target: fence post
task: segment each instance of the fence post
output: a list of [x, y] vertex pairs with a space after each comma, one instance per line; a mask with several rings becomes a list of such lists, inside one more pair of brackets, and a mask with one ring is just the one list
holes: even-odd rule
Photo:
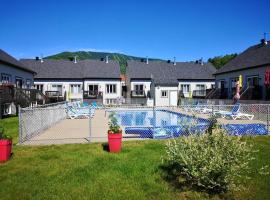
[[89, 140], [88, 140], [90, 144], [91, 140], [91, 126], [92, 128], [91, 123], [91, 107], [89, 107]]
[[18, 110], [19, 120], [19, 144], [22, 144], [23, 140], [22, 142], [22, 119], [21, 112], [21, 108], [22, 107], [18, 106]]
[[268, 136], [269, 134], [269, 104], [267, 107], [267, 126]]

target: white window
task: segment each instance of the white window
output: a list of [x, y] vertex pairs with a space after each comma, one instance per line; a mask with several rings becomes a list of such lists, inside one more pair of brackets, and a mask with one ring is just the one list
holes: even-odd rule
[[205, 85], [201, 84], [197, 84], [196, 86], [196, 90], [205, 90], [206, 89]]
[[71, 94], [80, 94], [81, 92], [81, 85], [79, 84], [71, 84], [70, 86], [70, 90]]
[[111, 94], [115, 94], [116, 92], [116, 84], [107, 84], [106, 87], [106, 93]]
[[36, 89], [42, 92], [43, 92], [43, 84], [36, 84], [34, 85], [35, 89]]
[[225, 87], [225, 80], [219, 80], [218, 85], [219, 90], [220, 89], [224, 89]]
[[187, 93], [190, 92], [190, 85], [188, 84], [181, 84], [181, 90], [183, 93]]
[[6, 83], [6, 84], [11, 82], [11, 75], [7, 74], [3, 74], [5, 73], [1, 74], [1, 81], [2, 83]]
[[88, 87], [88, 94], [91, 95], [98, 95], [98, 90], [99, 86], [96, 84], [89, 84]]
[[247, 77], [247, 85], [250, 87], [254, 87], [259, 85], [259, 77], [257, 76], [249, 76], [251, 77]]
[[239, 79], [239, 77], [234, 77], [236, 78], [231, 78], [231, 88], [235, 88], [236, 86], [236, 84]]
[[161, 91], [161, 97], [163, 98], [167, 98], [168, 96], [168, 92], [166, 91]]
[[31, 81], [32, 80], [28, 79], [26, 81], [26, 88], [29, 89], [31, 88]]
[[62, 85], [60, 84], [54, 84], [50, 87], [53, 89], [51, 90], [56, 92], [55, 95], [57, 96], [59, 96], [57, 95], [62, 96]]
[[139, 96], [145, 95], [144, 94], [144, 85], [142, 84], [135, 84], [134, 87], [134, 95]]

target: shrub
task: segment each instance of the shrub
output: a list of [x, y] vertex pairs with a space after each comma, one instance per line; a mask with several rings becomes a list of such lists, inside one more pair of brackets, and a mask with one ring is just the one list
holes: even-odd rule
[[115, 118], [115, 114], [113, 111], [109, 116], [109, 132], [113, 134], [123, 133], [122, 132], [122, 131], [118, 123], [118, 121], [116, 117]]
[[4, 128], [0, 126], [0, 139], [11, 139], [13, 138], [9, 136], [4, 133]]
[[172, 169], [171, 171], [177, 180], [183, 183], [198, 187], [209, 191], [216, 192], [225, 191], [232, 188], [241, 190], [240, 179], [248, 178], [249, 168], [249, 162], [253, 159], [252, 154], [253, 153], [251, 144], [246, 142], [240, 137], [234, 137], [227, 135], [225, 131], [216, 126], [214, 126], [210, 133], [191, 134], [186, 137], [182, 137], [175, 139], [169, 141], [166, 146], [166, 155], [165, 160], [167, 165], [169, 165]]

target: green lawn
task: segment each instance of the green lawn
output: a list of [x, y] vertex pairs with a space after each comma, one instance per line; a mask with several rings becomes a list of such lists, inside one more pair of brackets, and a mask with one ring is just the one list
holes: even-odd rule
[[9, 135], [10, 137], [11, 135], [13, 139], [13, 143], [18, 143], [18, 117], [11, 117], [7, 118], [1, 120], [0, 118], [0, 127], [4, 127], [5, 133]]
[[[166, 181], [161, 167], [162, 163], [162, 156], [165, 155], [164, 148], [165, 141], [151, 141], [125, 142], [123, 145], [123, 151], [119, 154], [111, 154], [103, 149], [103, 145], [99, 143], [91, 144], [84, 144], [32, 147], [20, 146], [14, 146], [14, 154], [12, 158], [9, 162], [0, 165], [0, 199], [98, 199], [225, 199], [269, 199], [270, 195], [270, 180], [269, 176], [259, 176], [255, 170], [258, 166], [270, 164], [270, 137], [256, 137], [254, 139], [256, 146], [260, 151], [256, 155], [256, 160], [252, 163], [253, 173], [251, 179], [246, 185], [246, 191], [238, 192], [230, 192], [224, 195], [210, 195], [206, 193], [191, 190], [185, 191], [181, 191], [172, 184]], [[0, 121], [4, 126], [13, 127], [7, 132], [15, 134], [16, 118], [11, 118]]]

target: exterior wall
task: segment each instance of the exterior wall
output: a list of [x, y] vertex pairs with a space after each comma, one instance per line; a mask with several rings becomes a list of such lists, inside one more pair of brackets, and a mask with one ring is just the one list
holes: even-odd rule
[[246, 88], [247, 86], [247, 78], [253, 76], [258, 76], [259, 78], [259, 85], [262, 86], [263, 98], [265, 98], [265, 88], [264, 84], [265, 78], [265, 72], [267, 67], [270, 67], [270, 65], [266, 66], [264, 66], [255, 68], [247, 69], [239, 71], [227, 73], [216, 75], [216, 79], [215, 82], [217, 89], [219, 86], [219, 82], [222, 80], [226, 81], [225, 82], [225, 88], [228, 88], [229, 95], [231, 92], [231, 79], [237, 77], [239, 77], [239, 75], [242, 75], [243, 83], [243, 88]]
[[184, 84], [190, 85], [190, 92], [187, 92], [183, 93], [185, 97], [192, 97], [192, 94], [195, 89], [196, 91], [196, 86], [197, 84], [204, 85], [205, 85], [205, 89], [211, 89], [211, 86], [216, 83], [215, 82], [214, 80], [212, 81], [193, 81], [189, 80], [191, 81], [179, 81], [178, 88], [178, 90], [181, 90], [181, 85]]
[[2, 82], [2, 78], [1, 80], [2, 74], [7, 74], [11, 76], [11, 83], [14, 84], [16, 83], [16, 77], [21, 78], [23, 83], [22, 87], [25, 88], [26, 88], [26, 80], [30, 80], [30, 88], [32, 87], [33, 83], [33, 74], [30, 72], [25, 71], [9, 65], [2, 63], [0, 63], [0, 83]]
[[[103, 96], [103, 104], [107, 104], [107, 99], [112, 99], [113, 101], [121, 98], [121, 92], [122, 94], [121, 87], [121, 81], [119, 80], [91, 80], [89, 79], [84, 81], [84, 90], [87, 91], [88, 91], [88, 85], [91, 84], [97, 84], [99, 92], [102, 92]], [[116, 84], [116, 93], [112, 94], [108, 94], [106, 91], [106, 85], [109, 84]]]
[[[178, 91], [178, 88], [176, 87], [172, 87], [156, 86], [155, 89], [155, 106], [170, 106], [170, 91]], [[167, 97], [161, 97], [161, 92], [163, 91], [167, 91]]]
[[[80, 92], [82, 93], [76, 94], [72, 94], [70, 90], [70, 85], [72, 84], [76, 84], [81, 85], [82, 90], [87, 91], [88, 91], [88, 85], [91, 84], [96, 84], [100, 87], [98, 87], [99, 92], [102, 92], [103, 96], [103, 103], [105, 104], [107, 103], [107, 99], [111, 99], [116, 100], [120, 98], [121, 98], [121, 81], [119, 80], [89, 80], [91, 79], [83, 81], [81, 80], [35, 80], [35, 85], [43, 85], [43, 91], [41, 92], [45, 93], [45, 91], [53, 91], [52, 85], [57, 84], [62, 85], [62, 97], [66, 93], [67, 100], [83, 99], [83, 91]], [[116, 84], [116, 93], [112, 94], [108, 94], [106, 91], [106, 85], [109, 84]]]
[[68, 81], [62, 80], [35, 80], [34, 83], [36, 85], [43, 85], [43, 91], [41, 92], [45, 93], [47, 91], [54, 91], [53, 87], [51, 86], [55, 84], [62, 85], [62, 95], [63, 97], [66, 92], [66, 100], [72, 100], [79, 99], [83, 99], [83, 91], [81, 91], [81, 93], [76, 94], [72, 94], [70, 91], [70, 85], [72, 84], [76, 84], [81, 85], [81, 88], [83, 88], [83, 81], [77, 80], [66, 80]]
[[142, 84], [144, 85], [144, 91], [147, 96], [148, 91], [150, 91], [151, 81], [132, 81], [131, 84], [131, 91], [135, 90], [135, 86], [133, 85]]
[[184, 93], [185, 98], [186, 97], [190, 97], [190, 95], [192, 95], [193, 90], [196, 90], [196, 84], [205, 85], [205, 89], [210, 89], [215, 83], [215, 81], [214, 80], [208, 81], [194, 81], [190, 80], [184, 81], [180, 81], [179, 80], [178, 87], [161, 87], [163, 86], [157, 87], [157, 86], [152, 88], [152, 91], [151, 88], [151, 81], [144, 80], [146, 81], [140, 80], [132, 80], [130, 84], [131, 91], [135, 89], [134, 85], [139, 84], [143, 84], [144, 86], [144, 90], [146, 95], [148, 91], [151, 91], [151, 95], [152, 93], [154, 98], [155, 96], [155, 105], [158, 106], [169, 106], [170, 102], [169, 101], [169, 97], [167, 98], [161, 98], [160, 90], [176, 91], [180, 91], [181, 89], [181, 84], [186, 84], [190, 85], [190, 92]]

